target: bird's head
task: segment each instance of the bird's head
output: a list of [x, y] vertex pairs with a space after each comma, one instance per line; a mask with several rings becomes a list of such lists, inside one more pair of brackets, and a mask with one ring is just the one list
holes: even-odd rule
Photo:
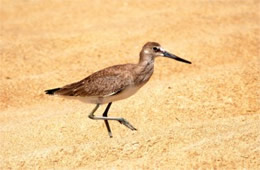
[[191, 62], [181, 58], [175, 55], [168, 52], [160, 46], [160, 44], [156, 42], [147, 42], [143, 47], [141, 53], [141, 57], [143, 58], [152, 57], [154, 59], [155, 57], [159, 57], [159, 56], [171, 58], [176, 60], [182, 62], [189, 64], [191, 64]]

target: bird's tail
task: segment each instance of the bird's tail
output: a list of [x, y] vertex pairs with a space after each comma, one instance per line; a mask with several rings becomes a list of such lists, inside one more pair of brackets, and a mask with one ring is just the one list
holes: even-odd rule
[[45, 90], [45, 93], [49, 95], [54, 95], [56, 91], [60, 90], [62, 88], [55, 88], [53, 89]]

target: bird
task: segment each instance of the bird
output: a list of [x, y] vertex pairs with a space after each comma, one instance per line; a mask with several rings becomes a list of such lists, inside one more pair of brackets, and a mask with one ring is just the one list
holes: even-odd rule
[[[61, 96], [67, 98], [71, 98], [79, 100], [88, 103], [97, 105], [93, 109], [88, 116], [90, 119], [97, 120], [104, 120], [108, 133], [109, 137], [112, 138], [113, 137], [111, 129], [108, 121], [112, 120], [117, 121], [128, 128], [132, 130], [137, 130], [134, 126], [130, 124], [127, 120], [122, 117], [108, 117], [108, 113], [112, 103], [116, 101], [126, 99], [134, 94], [149, 81], [154, 71], [154, 64], [155, 58], [160, 57], [164, 57], [174, 59], [178, 61], [183, 62], [188, 64], [192, 64], [190, 61], [186, 60], [166, 51], [159, 43], [155, 42], [147, 42], [142, 48], [139, 55], [139, 59], [138, 63], [134, 64], [123, 64], [111, 66], [98, 71], [79, 81], [57, 88], [50, 89], [45, 91], [46, 94], [51, 95], [56, 95]], [[107, 104], [106, 108], [102, 116], [98, 116], [94, 115], [101, 104]]]

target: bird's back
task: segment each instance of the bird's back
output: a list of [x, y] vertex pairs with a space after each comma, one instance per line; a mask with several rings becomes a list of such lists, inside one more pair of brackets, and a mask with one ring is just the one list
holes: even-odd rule
[[134, 82], [134, 77], [131, 71], [135, 68], [135, 64], [125, 64], [123, 65], [117, 65], [106, 68], [101, 70], [94, 73], [82, 80], [65, 86], [56, 90], [54, 93], [55, 94], [66, 96], [77, 96], [81, 97], [92, 96], [97, 96], [102, 97], [111, 95], [115, 94], [124, 89], [128, 86], [132, 85]]

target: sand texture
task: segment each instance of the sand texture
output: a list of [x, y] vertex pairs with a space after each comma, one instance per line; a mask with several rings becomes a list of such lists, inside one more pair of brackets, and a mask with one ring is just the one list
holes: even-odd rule
[[[0, 40], [0, 169], [166, 169], [260, 169], [260, 1], [256, 0], [182, 0], [162, 1], [157, 0], [141, 1], [137, 0], [115, 1], [102, 1], [20, 0], [14, 1], [0, 0], [0, 21], [1, 25]], [[155, 62], [155, 71], [149, 82], [135, 95], [125, 100], [114, 102], [108, 115], [124, 117], [136, 127], [139, 131], [131, 131], [117, 122], [110, 122], [114, 138], [109, 138], [103, 121], [89, 120], [88, 115], [95, 105], [83, 103], [79, 101], [44, 95], [44, 90], [57, 87], [80, 80], [98, 70], [112, 65], [137, 62], [141, 48], [148, 41], [156, 41], [169, 51], [194, 63], [190, 65], [166, 58], [157, 58]], [[96, 114], [101, 115], [106, 105], [102, 105]]]

